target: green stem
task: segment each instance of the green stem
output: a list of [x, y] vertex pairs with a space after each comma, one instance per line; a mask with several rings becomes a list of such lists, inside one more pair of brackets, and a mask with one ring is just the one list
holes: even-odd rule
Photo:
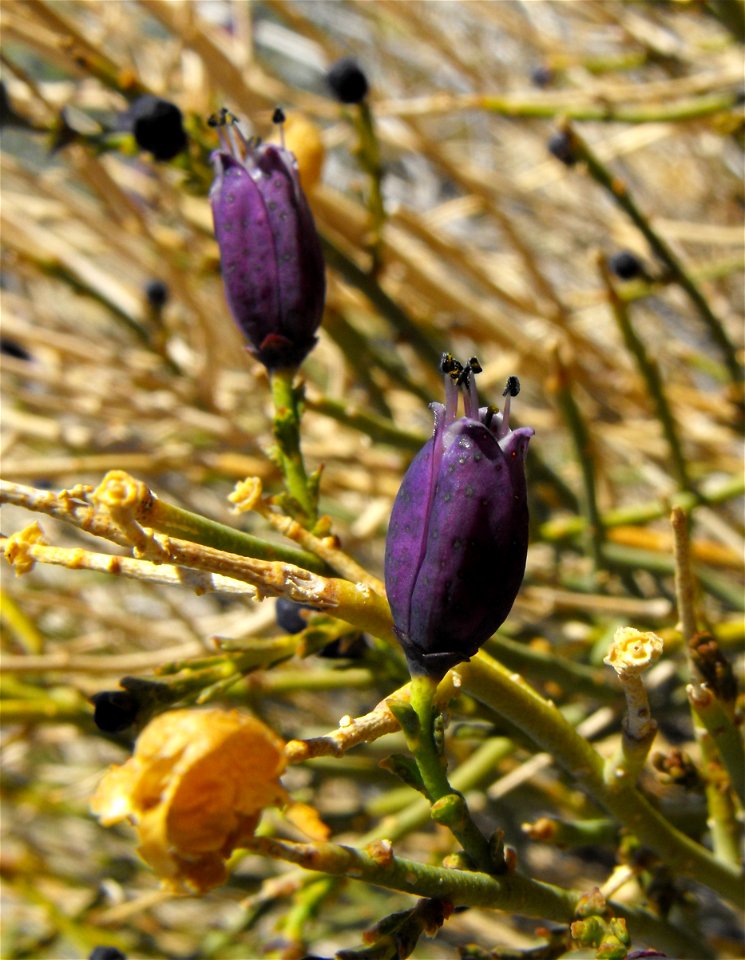
[[640, 841], [651, 848], [674, 870], [696, 879], [735, 904], [745, 906], [745, 896], [739, 871], [718, 861], [712, 854], [679, 831], [629, 782], [620, 782], [611, 786], [604, 780], [604, 760], [587, 741], [576, 732], [554, 704], [542, 698], [524, 682], [481, 651], [469, 664], [458, 667], [464, 682], [464, 689], [499, 715], [511, 720], [543, 750], [551, 754], [559, 765], [583, 787], [593, 800], [637, 836]]
[[566, 129], [571, 138], [572, 148], [578, 160], [583, 161], [593, 179], [604, 188], [629, 217], [645, 238], [656, 255], [667, 268], [672, 277], [686, 293], [702, 319], [712, 339], [718, 346], [732, 383], [740, 395], [743, 376], [742, 367], [737, 357], [737, 352], [721, 320], [714, 313], [692, 277], [674, 253], [672, 249], [653, 227], [648, 218], [637, 205], [624, 182], [617, 177], [601, 162], [583, 139], [566, 124]]
[[[501, 877], [481, 872], [436, 867], [376, 850], [365, 851], [328, 842], [305, 844], [265, 837], [255, 837], [246, 843], [247, 848], [259, 854], [291, 862], [311, 871], [318, 871], [337, 876], [345, 876], [364, 882], [414, 895], [448, 900], [454, 904], [488, 908], [566, 923], [572, 920], [582, 894], [578, 891], [567, 890], [514, 873]], [[611, 901], [613, 915], [625, 918], [635, 935], [669, 950], [676, 956], [700, 959], [711, 955], [703, 945], [691, 942], [690, 934], [679, 932], [653, 914], [641, 908], [629, 908]]]
[[435, 722], [438, 712], [435, 700], [437, 689], [437, 682], [426, 676], [414, 676], [411, 683], [411, 706], [418, 720], [418, 729], [413, 736], [404, 726], [404, 733], [413, 754], [427, 794], [432, 804], [432, 817], [448, 827], [461, 844], [464, 850], [478, 868], [488, 873], [503, 872], [495, 861], [486, 839], [473, 822], [462, 794], [454, 790], [447, 777], [446, 762], [435, 738]]
[[325, 260], [330, 268], [341, 274], [344, 280], [362, 292], [381, 315], [386, 318], [400, 336], [409, 342], [426, 364], [434, 369], [439, 369], [440, 356], [447, 345], [445, 340], [437, 341], [429, 334], [423, 332], [412, 317], [395, 302], [383, 289], [375, 278], [363, 270], [348, 256], [326, 237], [321, 237]]
[[585, 528], [595, 571], [599, 570], [602, 565], [603, 531], [602, 522], [597, 502], [596, 491], [595, 466], [591, 438], [584, 419], [572, 393], [569, 374], [556, 350], [555, 357], [555, 393], [557, 401], [570, 433], [583, 480], [583, 505], [587, 520]]
[[358, 408], [353, 405], [327, 397], [308, 399], [307, 406], [311, 409], [362, 433], [379, 443], [383, 443], [412, 452], [417, 452], [427, 440], [421, 433], [400, 428], [393, 421]]
[[266, 560], [292, 563], [318, 573], [329, 573], [329, 567], [311, 552], [287, 545], [272, 543], [212, 520], [154, 497], [138, 514], [138, 522], [159, 532], [170, 536], [222, 550], [232, 554]]
[[383, 168], [381, 160], [379, 142], [375, 128], [373, 115], [368, 100], [364, 100], [357, 105], [356, 116], [356, 124], [359, 141], [359, 161], [369, 178], [369, 192], [368, 204], [371, 216], [370, 237], [370, 251], [372, 259], [371, 273], [375, 276], [381, 265], [381, 250], [382, 232], [386, 217], [382, 189]]
[[[601, 516], [601, 521], [604, 528], [643, 524], [668, 515], [671, 506], [678, 506], [687, 511], [691, 511], [700, 504], [713, 505], [740, 497], [745, 491], [745, 478], [739, 475], [728, 479], [715, 489], [707, 493], [680, 492], [672, 495], [668, 501], [658, 500], [608, 511]], [[587, 524], [587, 518], [580, 516], [575, 516], [548, 521], [540, 526], [539, 531], [540, 540], [557, 541], [581, 534]]]
[[[689, 701], [693, 719], [694, 735], [702, 755], [707, 805], [707, 821], [710, 827], [712, 844], [716, 856], [725, 863], [737, 865], [740, 857], [739, 851], [742, 828], [738, 821], [731, 790], [722, 782], [721, 763], [717, 749], [705, 725], [698, 721], [697, 700], [705, 700], [692, 685], [689, 689]], [[671, 522], [674, 538], [675, 581], [679, 623], [688, 658], [688, 667], [692, 677], [698, 676], [691, 652], [691, 642], [697, 631], [699, 619], [696, 604], [696, 583], [691, 564], [688, 516], [679, 508], [674, 508], [671, 514]]]
[[678, 431], [678, 427], [669, 404], [658, 365], [648, 354], [643, 342], [634, 329], [627, 305], [619, 296], [611, 280], [605, 259], [601, 258], [599, 263], [601, 276], [606, 288], [612, 310], [627, 349], [635, 359], [639, 372], [646, 383], [649, 394], [656, 408], [658, 418], [669, 449], [672, 466], [679, 487], [683, 490], [693, 490]]
[[289, 512], [311, 529], [317, 520], [317, 485], [307, 475], [300, 445], [300, 391], [294, 387], [295, 369], [277, 369], [270, 372], [270, 378], [274, 411], [273, 431], [277, 447], [277, 459], [284, 478], [286, 491], [290, 499]]
[[630, 106], [607, 104], [594, 105], [584, 104], [573, 104], [545, 97], [531, 101], [522, 101], [488, 95], [478, 98], [478, 105], [491, 112], [511, 117], [555, 118], [560, 116], [579, 121], [615, 122], [636, 124], [643, 123], [684, 121], [718, 114], [734, 108], [737, 102], [737, 91], [728, 91], [688, 98], [665, 105], [650, 106], [645, 104]]
[[741, 803], [745, 809], [745, 753], [741, 732], [719, 698], [709, 687], [698, 685], [691, 685], [688, 690], [688, 696], [695, 722], [706, 731], [728, 773], [733, 790], [737, 793]]

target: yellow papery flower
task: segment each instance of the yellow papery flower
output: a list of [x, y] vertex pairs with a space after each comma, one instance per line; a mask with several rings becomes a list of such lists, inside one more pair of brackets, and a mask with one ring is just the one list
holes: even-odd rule
[[225, 861], [253, 835], [264, 807], [285, 802], [288, 796], [278, 779], [286, 764], [283, 741], [258, 719], [239, 711], [210, 708], [173, 710], [158, 716], [140, 733], [133, 756], [123, 765], [112, 767], [103, 778], [91, 801], [91, 808], [105, 827], [129, 819], [137, 829], [140, 855], [156, 871], [165, 885], [177, 890], [187, 885], [201, 892], [223, 883], [227, 875]]

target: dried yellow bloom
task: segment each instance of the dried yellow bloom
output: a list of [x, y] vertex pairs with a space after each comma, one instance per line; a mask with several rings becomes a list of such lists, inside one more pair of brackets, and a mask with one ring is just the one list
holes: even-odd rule
[[285, 767], [284, 742], [259, 720], [238, 710], [207, 709], [179, 709], [159, 715], [144, 729], [137, 742], [134, 754], [124, 765], [112, 767], [104, 777], [91, 801], [91, 809], [106, 826], [128, 819], [135, 825], [139, 840], [138, 853], [160, 876], [164, 884], [178, 890], [186, 884], [202, 892], [223, 883], [227, 875], [225, 860], [252, 836], [264, 807], [286, 801], [286, 792], [277, 779]]
[[622, 680], [624, 676], [638, 675], [657, 661], [663, 650], [663, 639], [651, 631], [643, 632], [631, 627], [620, 627], [616, 631], [609, 651], [603, 662], [612, 667]]

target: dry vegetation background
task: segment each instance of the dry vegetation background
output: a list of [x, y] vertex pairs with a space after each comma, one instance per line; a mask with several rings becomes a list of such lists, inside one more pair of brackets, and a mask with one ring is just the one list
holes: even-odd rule
[[[348, 553], [380, 576], [387, 516], [406, 465], [431, 426], [427, 401], [441, 398], [436, 359], [442, 349], [482, 360], [482, 396], [497, 401], [508, 374], [522, 378], [516, 418], [537, 431], [528, 458], [533, 535], [525, 586], [493, 652], [581, 722], [593, 718], [600, 751], [613, 751], [624, 701], [601, 660], [618, 623], [657, 630], [668, 645], [651, 683], [662, 753], [681, 745], [698, 761], [685, 699], [686, 663], [676, 625], [670, 504], [691, 508], [700, 623], [711, 628], [734, 664], [743, 641], [741, 396], [733, 377], [733, 357], [742, 357], [742, 5], [731, 2], [448, 2], [290, 2], [52, 2], [4, 0], [2, 73], [13, 114], [4, 113], [2, 165], [2, 474], [7, 481], [55, 490], [123, 469], [148, 483], [166, 501], [272, 539], [261, 516], [235, 517], [226, 498], [237, 479], [258, 475], [271, 493], [281, 481], [265, 452], [272, 438], [265, 372], [245, 354], [224, 305], [208, 204], [209, 114], [225, 104], [260, 135], [270, 135], [271, 111], [279, 102], [290, 117], [301, 164], [318, 156], [312, 138], [321, 137], [326, 159], [310, 200], [329, 251], [327, 312], [320, 343], [305, 365], [304, 451], [310, 466], [324, 465], [321, 503]], [[3, 957], [82, 958], [99, 942], [116, 943], [132, 957], [217, 958], [318, 955], [360, 945], [363, 929], [411, 899], [351, 882], [306, 918], [299, 893], [261, 897], [261, 883], [285, 870], [279, 863], [246, 857], [228, 885], [200, 899], [168, 897], [135, 855], [130, 831], [101, 829], [86, 806], [103, 769], [129, 755], [129, 742], [97, 732], [87, 698], [127, 675], [151, 676], [160, 666], [213, 652], [210, 638], [276, 635], [272, 604], [39, 564], [21, 579], [3, 568]], [[547, 812], [570, 820], [599, 815], [570, 782], [513, 729], [497, 726], [513, 747], [475, 782], [472, 801], [485, 823], [501, 824], [530, 876], [589, 890], [613, 871], [613, 847], [566, 850], [525, 838], [520, 825]], [[362, 714], [406, 679], [367, 664], [307, 657], [251, 674], [221, 694], [219, 702], [246, 703], [289, 739], [333, 730], [342, 714]], [[293, 768], [285, 781], [296, 797], [315, 803], [338, 837], [352, 841], [386, 816], [403, 817], [411, 798], [376, 762], [393, 748], [385, 739], [346, 756]], [[382, 164], [383, 223], [370, 218], [371, 176], [358, 155], [354, 116], [329, 96], [323, 73], [338, 56], [353, 54], [368, 72]], [[167, 97], [183, 110], [191, 140], [188, 154], [160, 165], [114, 128], [132, 96], [145, 90]], [[537, 923], [480, 909], [454, 916], [435, 941], [421, 940], [414, 956], [449, 959], [462, 944], [532, 946]], [[742, 955], [736, 919], [710, 892], [698, 887], [706, 922], [690, 934], [722, 957]], [[669, 785], [650, 767], [644, 783], [697, 836], [706, 817], [703, 793]], [[566, 119], [593, 153], [570, 168], [548, 154], [547, 141]], [[448, 841], [424, 822], [399, 847], [419, 860], [443, 856]], [[624, 248], [639, 254], [649, 276], [623, 282], [605, 271], [605, 259]], [[43, 516], [40, 523], [50, 544], [118, 550]], [[603, 170], [624, 183], [642, 217], [641, 229], [601, 183]], [[161, 313], [148, 306], [145, 287], [157, 278], [171, 293]], [[6, 537], [34, 518], [11, 504], [2, 509]], [[679, 272], [652, 252], [644, 227], [663, 239]], [[452, 738], [453, 768], [474, 752], [474, 740]], [[539, 66], [550, 71], [543, 89], [532, 78]], [[460, 721], [475, 709], [466, 700], [453, 714]]]

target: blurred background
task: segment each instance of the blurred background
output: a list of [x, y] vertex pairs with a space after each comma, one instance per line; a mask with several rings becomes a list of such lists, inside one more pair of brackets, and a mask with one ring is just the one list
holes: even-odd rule
[[[657, 630], [669, 644], [652, 686], [662, 753], [691, 744], [683, 655], [676, 630], [670, 506], [691, 509], [700, 616], [735, 663], [743, 641], [742, 386], [738, 372], [743, 346], [743, 4], [731, 2], [281, 0], [221, 2], [5, 0], [2, 15], [2, 475], [8, 481], [50, 490], [98, 481], [108, 469], [126, 469], [171, 503], [272, 539], [261, 516], [234, 516], [227, 498], [237, 480], [257, 475], [271, 494], [282, 481], [270, 459], [271, 409], [266, 372], [246, 352], [225, 306], [207, 196], [216, 137], [207, 118], [224, 105], [249, 135], [276, 139], [271, 113], [280, 105], [328, 258], [328, 306], [318, 346], [304, 365], [303, 449], [310, 469], [322, 465], [321, 504], [345, 550], [380, 577], [387, 518], [406, 465], [432, 429], [428, 402], [443, 398], [438, 355], [479, 356], [482, 400], [498, 404], [508, 375], [520, 376], [515, 421], [536, 428], [528, 459], [532, 536], [525, 586], [492, 651], [567, 709], [577, 723], [611, 709], [593, 736], [615, 736], [624, 703], [601, 660], [618, 623]], [[19, 580], [3, 569], [3, 957], [76, 958], [105, 941], [136, 957], [301, 957], [360, 945], [362, 930], [410, 899], [350, 884], [299, 925], [299, 895], [261, 887], [284, 868], [245, 857], [228, 885], [200, 899], [167, 896], [134, 853], [131, 831], [101, 829], [88, 812], [88, 799], [106, 765], [127, 757], [132, 737], [102, 734], [93, 723], [89, 696], [211, 649], [210, 638], [276, 635], [274, 600], [257, 603], [41, 565]], [[512, 747], [482, 781], [471, 802], [486, 822], [502, 824], [526, 871], [541, 880], [590, 889], [614, 868], [613, 846], [565, 850], [525, 839], [520, 825], [545, 813], [592, 817], [588, 802], [550, 765], [518, 774], [531, 757], [529, 745], [490, 718], [488, 732], [510, 738]], [[297, 658], [239, 681], [224, 699], [250, 706], [288, 739], [331, 731], [343, 713], [361, 714], [406, 679], [394, 654], [387, 672], [366, 662]], [[292, 768], [285, 781], [295, 797], [316, 804], [338, 838], [351, 842], [386, 815], [401, 816], [412, 796], [376, 765], [393, 749], [386, 738], [345, 758]], [[536, 943], [536, 923], [472, 909], [452, 919], [435, 942], [421, 941], [414, 956], [449, 959], [468, 943], [526, 948]], [[673, 780], [663, 770], [648, 789], [665, 797], [693, 837], [706, 836], [703, 791]], [[363, 103], [341, 103], [326, 73], [342, 57], [354, 57], [370, 85]], [[182, 113], [165, 144], [137, 130], [145, 96], [163, 98]], [[739, 956], [739, 935], [730, 913], [702, 892], [719, 955]], [[424, 860], [447, 853], [447, 839], [424, 823], [401, 842], [401, 850]], [[458, 716], [475, 720], [452, 745], [454, 767], [470, 755], [484, 718], [465, 701]], [[50, 543], [116, 550], [44, 517], [40, 523]], [[2, 507], [5, 537], [34, 518], [13, 505]]]

